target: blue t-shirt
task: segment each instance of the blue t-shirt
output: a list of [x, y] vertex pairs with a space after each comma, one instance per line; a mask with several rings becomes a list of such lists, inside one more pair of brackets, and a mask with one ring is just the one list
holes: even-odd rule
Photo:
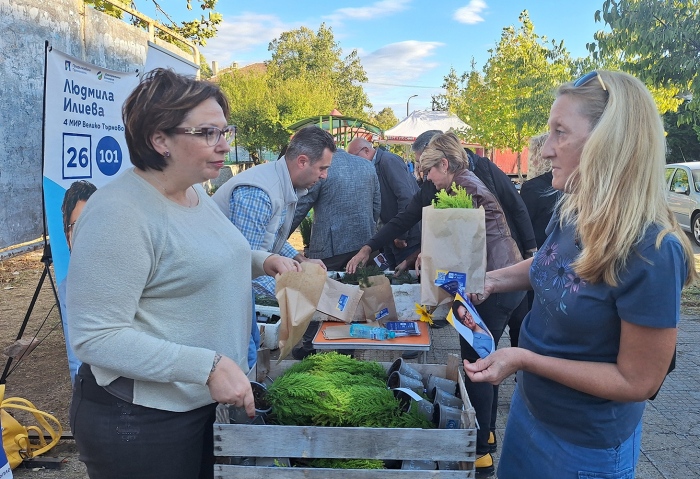
[[[676, 328], [679, 320], [681, 292], [687, 273], [684, 251], [679, 239], [667, 234], [658, 249], [654, 246], [660, 228], [652, 225], [630, 255], [625, 270], [620, 273], [617, 288], [603, 283], [590, 284], [577, 276], [571, 265], [580, 252], [575, 236], [575, 225], [567, 224], [562, 230], [555, 214], [547, 229], [549, 236], [534, 258], [529, 276], [536, 295], [532, 309], [522, 324], [519, 346], [542, 355], [584, 361], [616, 363], [619, 350], [621, 319], [634, 324], [656, 328]], [[519, 372], [518, 386], [531, 412], [563, 439], [585, 447], [606, 448], [617, 446], [630, 436], [641, 419], [646, 402], [617, 402], [583, 393], [532, 373]]]

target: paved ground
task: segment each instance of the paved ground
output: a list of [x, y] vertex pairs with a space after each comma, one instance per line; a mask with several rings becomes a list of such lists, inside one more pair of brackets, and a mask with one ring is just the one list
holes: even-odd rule
[[[653, 401], [648, 401], [644, 417], [642, 450], [636, 473], [636, 479], [677, 479], [700, 478], [700, 346], [700, 318], [682, 317], [679, 330], [676, 370], [668, 376], [657, 398]], [[449, 353], [459, 355], [459, 341], [451, 326], [440, 329], [432, 329], [432, 347], [426, 358], [428, 363], [445, 364]], [[502, 439], [514, 385], [513, 377], [505, 381], [500, 389], [498, 427], [497, 433], [500, 444]], [[369, 360], [392, 361], [400, 356], [400, 351], [358, 351], [356, 357]], [[509, 340], [507, 331], [500, 343], [500, 347], [509, 347]]]

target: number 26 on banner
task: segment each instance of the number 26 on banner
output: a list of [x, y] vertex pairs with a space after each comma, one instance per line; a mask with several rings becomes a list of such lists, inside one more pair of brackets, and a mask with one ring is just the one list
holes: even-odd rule
[[70, 133], [63, 133], [63, 179], [69, 179], [92, 178], [91, 143], [91, 136], [82, 134]]

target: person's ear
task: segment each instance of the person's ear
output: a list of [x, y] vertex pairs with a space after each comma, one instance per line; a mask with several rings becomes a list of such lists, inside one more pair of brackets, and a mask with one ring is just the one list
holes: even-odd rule
[[297, 166], [301, 169], [305, 168], [310, 162], [309, 158], [305, 155], [302, 154], [297, 157], [296, 162], [297, 162]]
[[162, 130], [158, 130], [152, 134], [150, 138], [152, 147], [161, 155], [165, 155], [165, 152], [169, 150], [167, 143], [168, 136]]

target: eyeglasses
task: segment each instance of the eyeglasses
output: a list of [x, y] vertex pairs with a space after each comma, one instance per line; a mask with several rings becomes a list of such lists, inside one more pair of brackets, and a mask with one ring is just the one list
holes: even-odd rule
[[222, 135], [223, 135], [226, 142], [229, 144], [235, 133], [236, 129], [235, 125], [229, 125], [222, 129], [215, 127], [204, 127], [200, 128], [192, 127], [175, 127], [170, 129], [169, 131], [179, 134], [200, 135], [204, 137], [208, 146], [216, 146]]
[[574, 87], [578, 87], [582, 86], [586, 84], [594, 78], [597, 78], [603, 90], [608, 91], [604, 83], [602, 78], [596, 70], [594, 70], [584, 75], [578, 79], [573, 83]]

